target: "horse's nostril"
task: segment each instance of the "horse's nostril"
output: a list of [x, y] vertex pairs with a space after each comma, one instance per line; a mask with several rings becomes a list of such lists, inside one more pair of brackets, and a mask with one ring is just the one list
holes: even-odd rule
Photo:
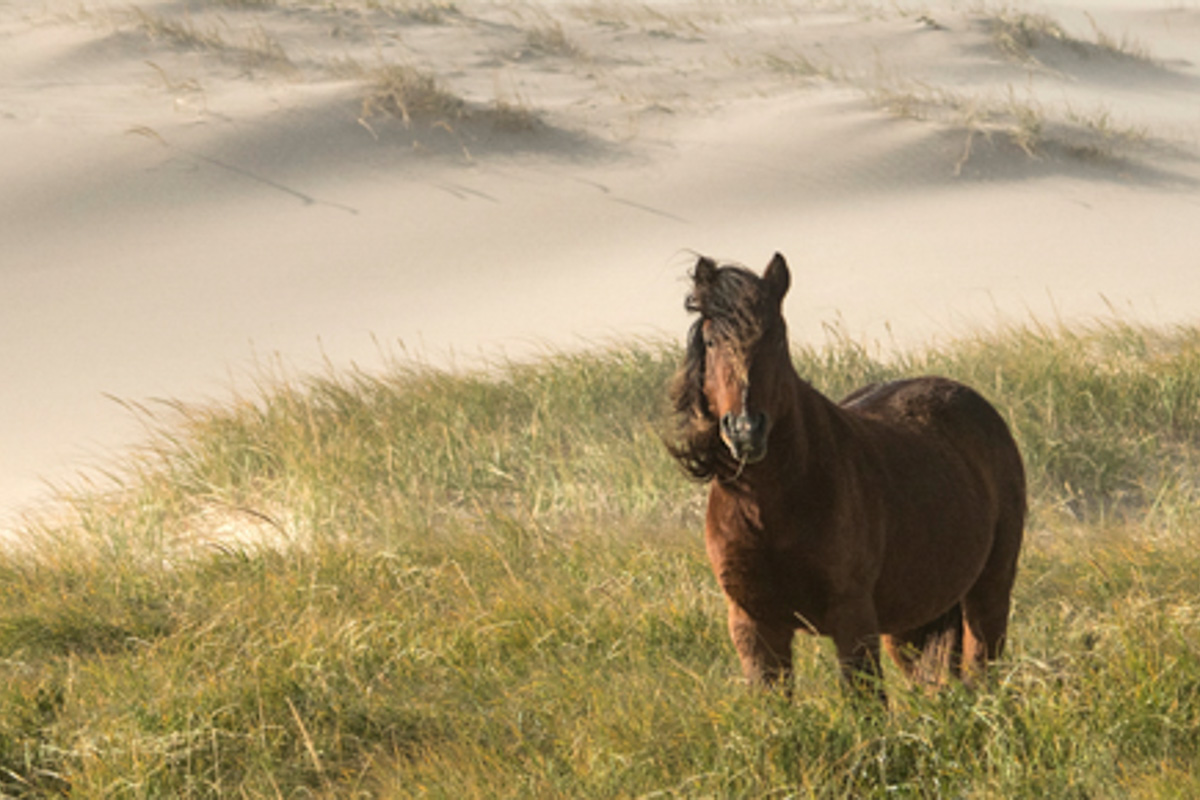
[[747, 419], [744, 414], [735, 415], [729, 414], [727, 420], [727, 432], [732, 435], [739, 438], [745, 435], [748, 431]]
[[721, 417], [720, 423], [722, 432], [730, 439], [743, 440], [758, 436], [765, 431], [767, 424], [767, 417], [766, 413], [752, 414], [739, 414], [727, 413]]

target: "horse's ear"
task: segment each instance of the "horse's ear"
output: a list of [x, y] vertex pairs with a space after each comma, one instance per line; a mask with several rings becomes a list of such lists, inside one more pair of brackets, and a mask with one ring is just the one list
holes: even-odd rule
[[777, 302], [781, 302], [789, 289], [791, 280], [789, 268], [783, 255], [776, 252], [763, 274], [763, 279], [771, 295]]
[[707, 298], [712, 287], [716, 283], [718, 275], [718, 267], [713, 259], [700, 255], [692, 272], [693, 287], [685, 301], [685, 309], [689, 312], [703, 312]]
[[718, 268], [716, 262], [711, 258], [704, 256], [700, 256], [693, 271], [692, 275], [694, 283], [698, 286], [707, 286], [712, 284], [717, 278]]

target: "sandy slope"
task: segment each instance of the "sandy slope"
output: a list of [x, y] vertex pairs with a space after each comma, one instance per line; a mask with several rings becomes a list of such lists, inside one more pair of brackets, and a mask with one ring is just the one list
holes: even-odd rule
[[[458, 3], [273, 0], [102, 2], [0, 0], [0, 373], [0, 509], [11, 511], [37, 497], [41, 479], [61, 480], [136, 433], [136, 424], [106, 394], [127, 398], [220, 396], [258, 361], [278, 357], [302, 369], [328, 359], [372, 365], [398, 342], [430, 359], [463, 361], [627, 335], [681, 333], [683, 278], [694, 250], [761, 265], [776, 248], [790, 256], [798, 278], [788, 309], [795, 338], [817, 341], [833, 323], [857, 337], [909, 346], [1027, 315], [1084, 319], [1114, 307], [1130, 317], [1158, 323], [1193, 321], [1200, 292], [1200, 145], [1200, 6], [1178, 0], [1027, 7], [924, 3], [718, 2]], [[363, 101], [379, 68], [396, 63], [427, 71], [471, 111], [416, 114], [410, 125]]]

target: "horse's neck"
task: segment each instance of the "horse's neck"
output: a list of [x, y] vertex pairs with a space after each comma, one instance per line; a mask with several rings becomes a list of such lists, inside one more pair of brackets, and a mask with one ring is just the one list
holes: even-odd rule
[[843, 429], [841, 409], [792, 371], [785, 389], [792, 395], [784, 405], [773, 428], [766, 458], [745, 473], [735, 493], [756, 508], [776, 502], [811, 504], [824, 502], [829, 491], [829, 482], [838, 462], [834, 455], [838, 446], [839, 430]]
[[791, 412], [779, 420], [780, 433], [783, 440], [777, 443], [781, 459], [787, 459], [787, 463], [779, 464], [784, 473], [796, 480], [805, 481], [817, 470], [826, 471], [830, 468], [832, 451], [836, 448], [837, 430], [841, 422], [842, 412], [838, 406], [797, 375], [793, 373], [791, 384], [794, 399], [788, 406]]

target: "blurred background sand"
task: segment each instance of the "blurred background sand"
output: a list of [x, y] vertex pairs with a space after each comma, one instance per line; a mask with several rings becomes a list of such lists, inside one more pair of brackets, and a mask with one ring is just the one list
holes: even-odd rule
[[[400, 2], [261, 0], [32, 3], [0, 0], [0, 444], [0, 520], [13, 515], [139, 437], [135, 418], [116, 400], [219, 399], [271, 369], [308, 370], [355, 363], [368, 368], [395, 354], [458, 367], [631, 337], [681, 337], [686, 273], [697, 252], [762, 267], [776, 249], [788, 255], [797, 281], [787, 309], [794, 339], [818, 343], [833, 332], [883, 349], [912, 348], [1013, 322], [1084, 324], [1110, 315], [1160, 325], [1196, 321], [1200, 249], [1200, 4], [1178, 0], [1041, 4], [842, 2]], [[431, 106], [397, 100], [396, 76], [423, 76], [442, 93]]]

